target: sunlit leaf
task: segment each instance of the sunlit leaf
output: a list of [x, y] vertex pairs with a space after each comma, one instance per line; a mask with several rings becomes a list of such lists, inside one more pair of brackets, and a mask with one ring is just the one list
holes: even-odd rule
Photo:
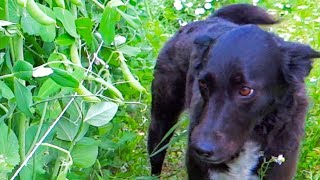
[[113, 119], [118, 109], [118, 105], [112, 102], [103, 102], [92, 105], [89, 109], [84, 121], [91, 125], [96, 126], [102, 126], [106, 124]]
[[64, 34], [63, 34], [56, 38], [55, 43], [56, 43], [61, 46], [68, 46], [74, 43], [75, 39], [68, 34], [66, 33]]
[[117, 17], [118, 13], [117, 12], [114, 8], [106, 7], [102, 15], [99, 31], [101, 34], [102, 38], [104, 41], [106, 45], [110, 45], [113, 40], [114, 40], [115, 34], [115, 26], [117, 21]]

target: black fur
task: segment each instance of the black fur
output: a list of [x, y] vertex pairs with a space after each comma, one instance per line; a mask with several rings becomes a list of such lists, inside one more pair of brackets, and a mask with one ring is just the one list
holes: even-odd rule
[[[152, 119], [149, 130], [148, 145], [149, 153], [154, 152], [156, 147], [167, 132], [177, 121], [180, 113], [186, 108], [190, 109], [190, 118], [189, 141], [187, 155], [187, 166], [189, 179], [209, 179], [209, 171], [228, 172], [228, 162], [240, 153], [244, 143], [248, 141], [253, 141], [258, 143], [267, 158], [283, 154], [287, 161], [280, 166], [274, 164], [267, 172], [266, 179], [292, 179], [295, 174], [299, 144], [304, 132], [304, 124], [307, 105], [307, 101], [304, 84], [304, 79], [308, 74], [312, 65], [311, 59], [320, 57], [319, 53], [306, 45], [285, 41], [273, 34], [264, 31], [254, 24], [273, 24], [277, 22], [262, 9], [255, 6], [244, 4], [223, 7], [206, 20], [191, 23], [184, 27], [172, 38], [164, 46], [157, 60], [154, 74], [155, 78], [152, 85], [152, 108], [151, 113]], [[166, 151], [165, 150], [151, 157], [152, 174], [159, 176]], [[249, 96], [240, 96], [239, 91], [246, 87], [254, 90]], [[261, 162], [251, 173], [256, 174]], [[169, 142], [168, 137], [158, 148]]]

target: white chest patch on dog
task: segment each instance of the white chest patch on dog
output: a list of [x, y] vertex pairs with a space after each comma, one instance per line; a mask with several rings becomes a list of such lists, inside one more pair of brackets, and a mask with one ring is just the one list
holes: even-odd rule
[[241, 152], [240, 153], [238, 157], [229, 163], [227, 163], [228, 167], [229, 167], [229, 171], [224, 173], [210, 171], [209, 173], [210, 177], [211, 180], [258, 180], [258, 176], [254, 175], [252, 175], [252, 169], [255, 168], [258, 163], [258, 162], [260, 155], [260, 147], [257, 143], [250, 141], [245, 143], [243, 147], [243, 151]]

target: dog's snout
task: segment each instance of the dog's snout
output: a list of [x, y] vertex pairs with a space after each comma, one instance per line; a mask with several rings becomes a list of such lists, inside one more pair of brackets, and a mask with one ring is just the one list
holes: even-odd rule
[[198, 143], [193, 146], [193, 148], [194, 150], [197, 155], [205, 158], [208, 158], [214, 155], [214, 146], [213, 144], [205, 143]]

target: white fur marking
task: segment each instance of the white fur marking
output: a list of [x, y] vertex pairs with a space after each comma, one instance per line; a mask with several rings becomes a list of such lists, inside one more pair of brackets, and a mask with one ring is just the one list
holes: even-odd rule
[[252, 175], [251, 172], [253, 168], [257, 165], [260, 155], [259, 149], [260, 149], [259, 145], [255, 142], [249, 141], [244, 144], [243, 149], [244, 149], [241, 153], [240, 151], [239, 157], [238, 157], [229, 163], [226, 164], [229, 166], [229, 171], [225, 173], [221, 173], [217, 172], [209, 171], [210, 177], [211, 180], [258, 180], [258, 178], [256, 175]]

